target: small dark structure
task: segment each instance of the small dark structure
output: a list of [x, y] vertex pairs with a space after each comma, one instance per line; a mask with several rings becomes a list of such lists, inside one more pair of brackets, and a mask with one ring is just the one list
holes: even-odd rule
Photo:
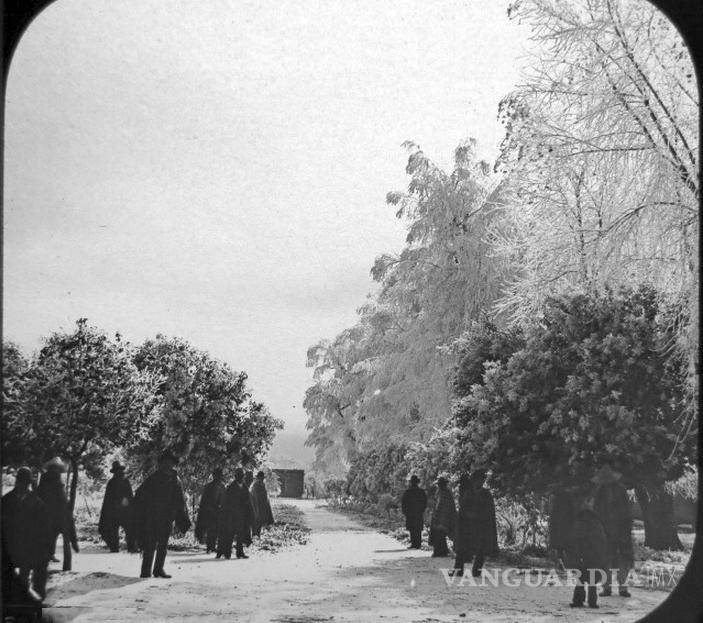
[[301, 498], [304, 490], [304, 470], [300, 469], [273, 469], [278, 478], [280, 486], [280, 497], [295, 498]]

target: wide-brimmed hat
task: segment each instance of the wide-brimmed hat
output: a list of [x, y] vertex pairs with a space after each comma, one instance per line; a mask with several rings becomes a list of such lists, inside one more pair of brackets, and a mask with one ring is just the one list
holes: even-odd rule
[[45, 471], [49, 471], [50, 469], [62, 472], [66, 472], [67, 468], [64, 462], [58, 456], [51, 459], [42, 466]]
[[590, 481], [597, 484], [607, 484], [619, 481], [623, 475], [613, 469], [610, 465], [606, 463], [600, 467]]
[[110, 472], [115, 473], [119, 471], [124, 471], [126, 466], [122, 465], [119, 461], [113, 461], [112, 466]]

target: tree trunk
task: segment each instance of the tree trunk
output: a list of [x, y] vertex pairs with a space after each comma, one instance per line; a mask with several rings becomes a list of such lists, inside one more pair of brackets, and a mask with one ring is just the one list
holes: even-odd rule
[[642, 511], [645, 533], [645, 546], [659, 550], [663, 549], [682, 550], [683, 546], [679, 538], [674, 524], [673, 503], [673, 496], [665, 492], [662, 486], [649, 488], [635, 487], [636, 497]]
[[70, 480], [69, 503], [69, 509], [71, 517], [73, 516], [77, 494], [78, 472], [78, 465], [77, 460], [71, 458], [71, 475]]

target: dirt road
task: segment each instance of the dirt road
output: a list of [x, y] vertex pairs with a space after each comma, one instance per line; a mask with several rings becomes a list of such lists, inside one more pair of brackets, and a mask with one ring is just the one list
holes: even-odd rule
[[[301, 507], [312, 530], [308, 544], [273, 553], [258, 552], [248, 560], [216, 560], [211, 554], [169, 552], [166, 568], [173, 576], [171, 580], [138, 578], [140, 563], [138, 554], [110, 554], [94, 546], [74, 557], [74, 572], [53, 575], [48, 612], [57, 622], [198, 621], [276, 622], [284, 623], [400, 621], [405, 622], [486, 621], [502, 622], [591, 621], [634, 621], [663, 600], [667, 593], [634, 588], [632, 599], [601, 598], [599, 610], [575, 610], [568, 607], [572, 589], [566, 586], [494, 586], [448, 585], [440, 569], [451, 567], [451, 559], [432, 559], [426, 552], [408, 551], [392, 538], [372, 531], [345, 517], [316, 506], [315, 501], [285, 501]], [[487, 571], [497, 570], [489, 561]]]

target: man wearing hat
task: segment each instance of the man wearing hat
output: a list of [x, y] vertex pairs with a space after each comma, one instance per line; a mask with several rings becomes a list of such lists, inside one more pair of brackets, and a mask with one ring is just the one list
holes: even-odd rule
[[177, 529], [182, 533], [191, 528], [181, 484], [175, 471], [176, 459], [172, 453], [164, 452], [159, 458], [157, 470], [147, 478], [136, 491], [134, 499], [137, 538], [143, 551], [140, 577], [145, 578], [149, 577], [170, 578], [164, 569], [168, 541], [175, 521]]
[[264, 481], [266, 476], [262, 470], [256, 474], [256, 478], [250, 489], [254, 509], [255, 521], [253, 528], [253, 533], [256, 537], [260, 535], [262, 527], [268, 526], [274, 524], [274, 519], [270, 503]]
[[634, 555], [631, 532], [632, 528], [632, 518], [629, 501], [626, 490], [621, 481], [622, 475], [613, 469], [608, 463], [604, 463], [595, 474], [591, 481], [597, 485], [594, 509], [603, 524], [606, 537], [606, 555], [609, 566], [608, 577], [603, 586], [602, 596], [610, 596], [612, 592], [612, 584], [617, 581], [619, 595], [623, 597], [631, 597], [625, 582], [627, 576], [634, 563]]
[[133, 492], [129, 481], [125, 476], [125, 467], [115, 460], [110, 471], [114, 475], [107, 483], [99, 521], [99, 532], [111, 552], [119, 552], [119, 528], [122, 527], [125, 533], [128, 552], [137, 552], [134, 534], [132, 513], [133, 509]]
[[464, 571], [464, 565], [473, 558], [472, 573], [473, 577], [480, 577], [486, 556], [492, 556], [498, 553], [495, 507], [492, 495], [484, 485], [487, 475], [486, 469], [477, 469], [471, 476], [464, 474], [460, 477], [459, 490], [459, 506], [454, 540], [455, 560], [453, 575], [462, 576]]
[[[16, 603], [26, 601], [30, 586], [30, 571], [32, 588], [43, 599], [46, 592], [47, 568], [53, 543], [51, 527], [44, 502], [29, 488], [33, 477], [29, 467], [21, 467], [17, 472], [14, 489], [2, 497], [2, 545], [3, 597], [6, 603]], [[18, 575], [14, 569], [20, 570]]]
[[430, 543], [433, 547], [433, 557], [446, 557], [449, 553], [446, 540], [448, 536], [452, 538], [456, 520], [456, 508], [453, 493], [449, 490], [447, 478], [439, 477], [437, 481], [437, 498], [430, 525]]
[[44, 501], [52, 535], [51, 562], [59, 562], [54, 556], [57, 537], [62, 534], [63, 546], [63, 563], [62, 567], [64, 571], [71, 570], [72, 562], [72, 556], [71, 547], [76, 553], [79, 551], [76, 532], [64, 485], [60, 474], [66, 472], [66, 467], [59, 457], [55, 457], [43, 465], [45, 471], [42, 476], [36, 493]]
[[223, 470], [218, 467], [212, 471], [213, 479], [204, 488], [200, 503], [198, 514], [195, 526], [195, 537], [201, 543], [205, 543], [207, 552], [215, 551], [216, 547], [218, 531], [218, 522], [224, 501], [226, 489], [223, 483]]
[[412, 475], [410, 479], [410, 483], [409, 487], [404, 493], [401, 500], [401, 505], [402, 511], [406, 518], [406, 527], [410, 533], [411, 549], [421, 549], [421, 538], [424, 520], [424, 514], [427, 504], [427, 496], [424, 490], [419, 487], [419, 479], [416, 475]]
[[222, 530], [218, 539], [217, 558], [223, 556], [227, 559], [231, 559], [232, 545], [236, 538], [236, 558], [249, 558], [244, 552], [244, 545], [251, 542], [251, 529], [254, 517], [254, 511], [249, 490], [246, 486], [244, 480], [244, 472], [243, 468], [236, 468], [234, 474], [234, 480], [227, 488], [222, 521]]

